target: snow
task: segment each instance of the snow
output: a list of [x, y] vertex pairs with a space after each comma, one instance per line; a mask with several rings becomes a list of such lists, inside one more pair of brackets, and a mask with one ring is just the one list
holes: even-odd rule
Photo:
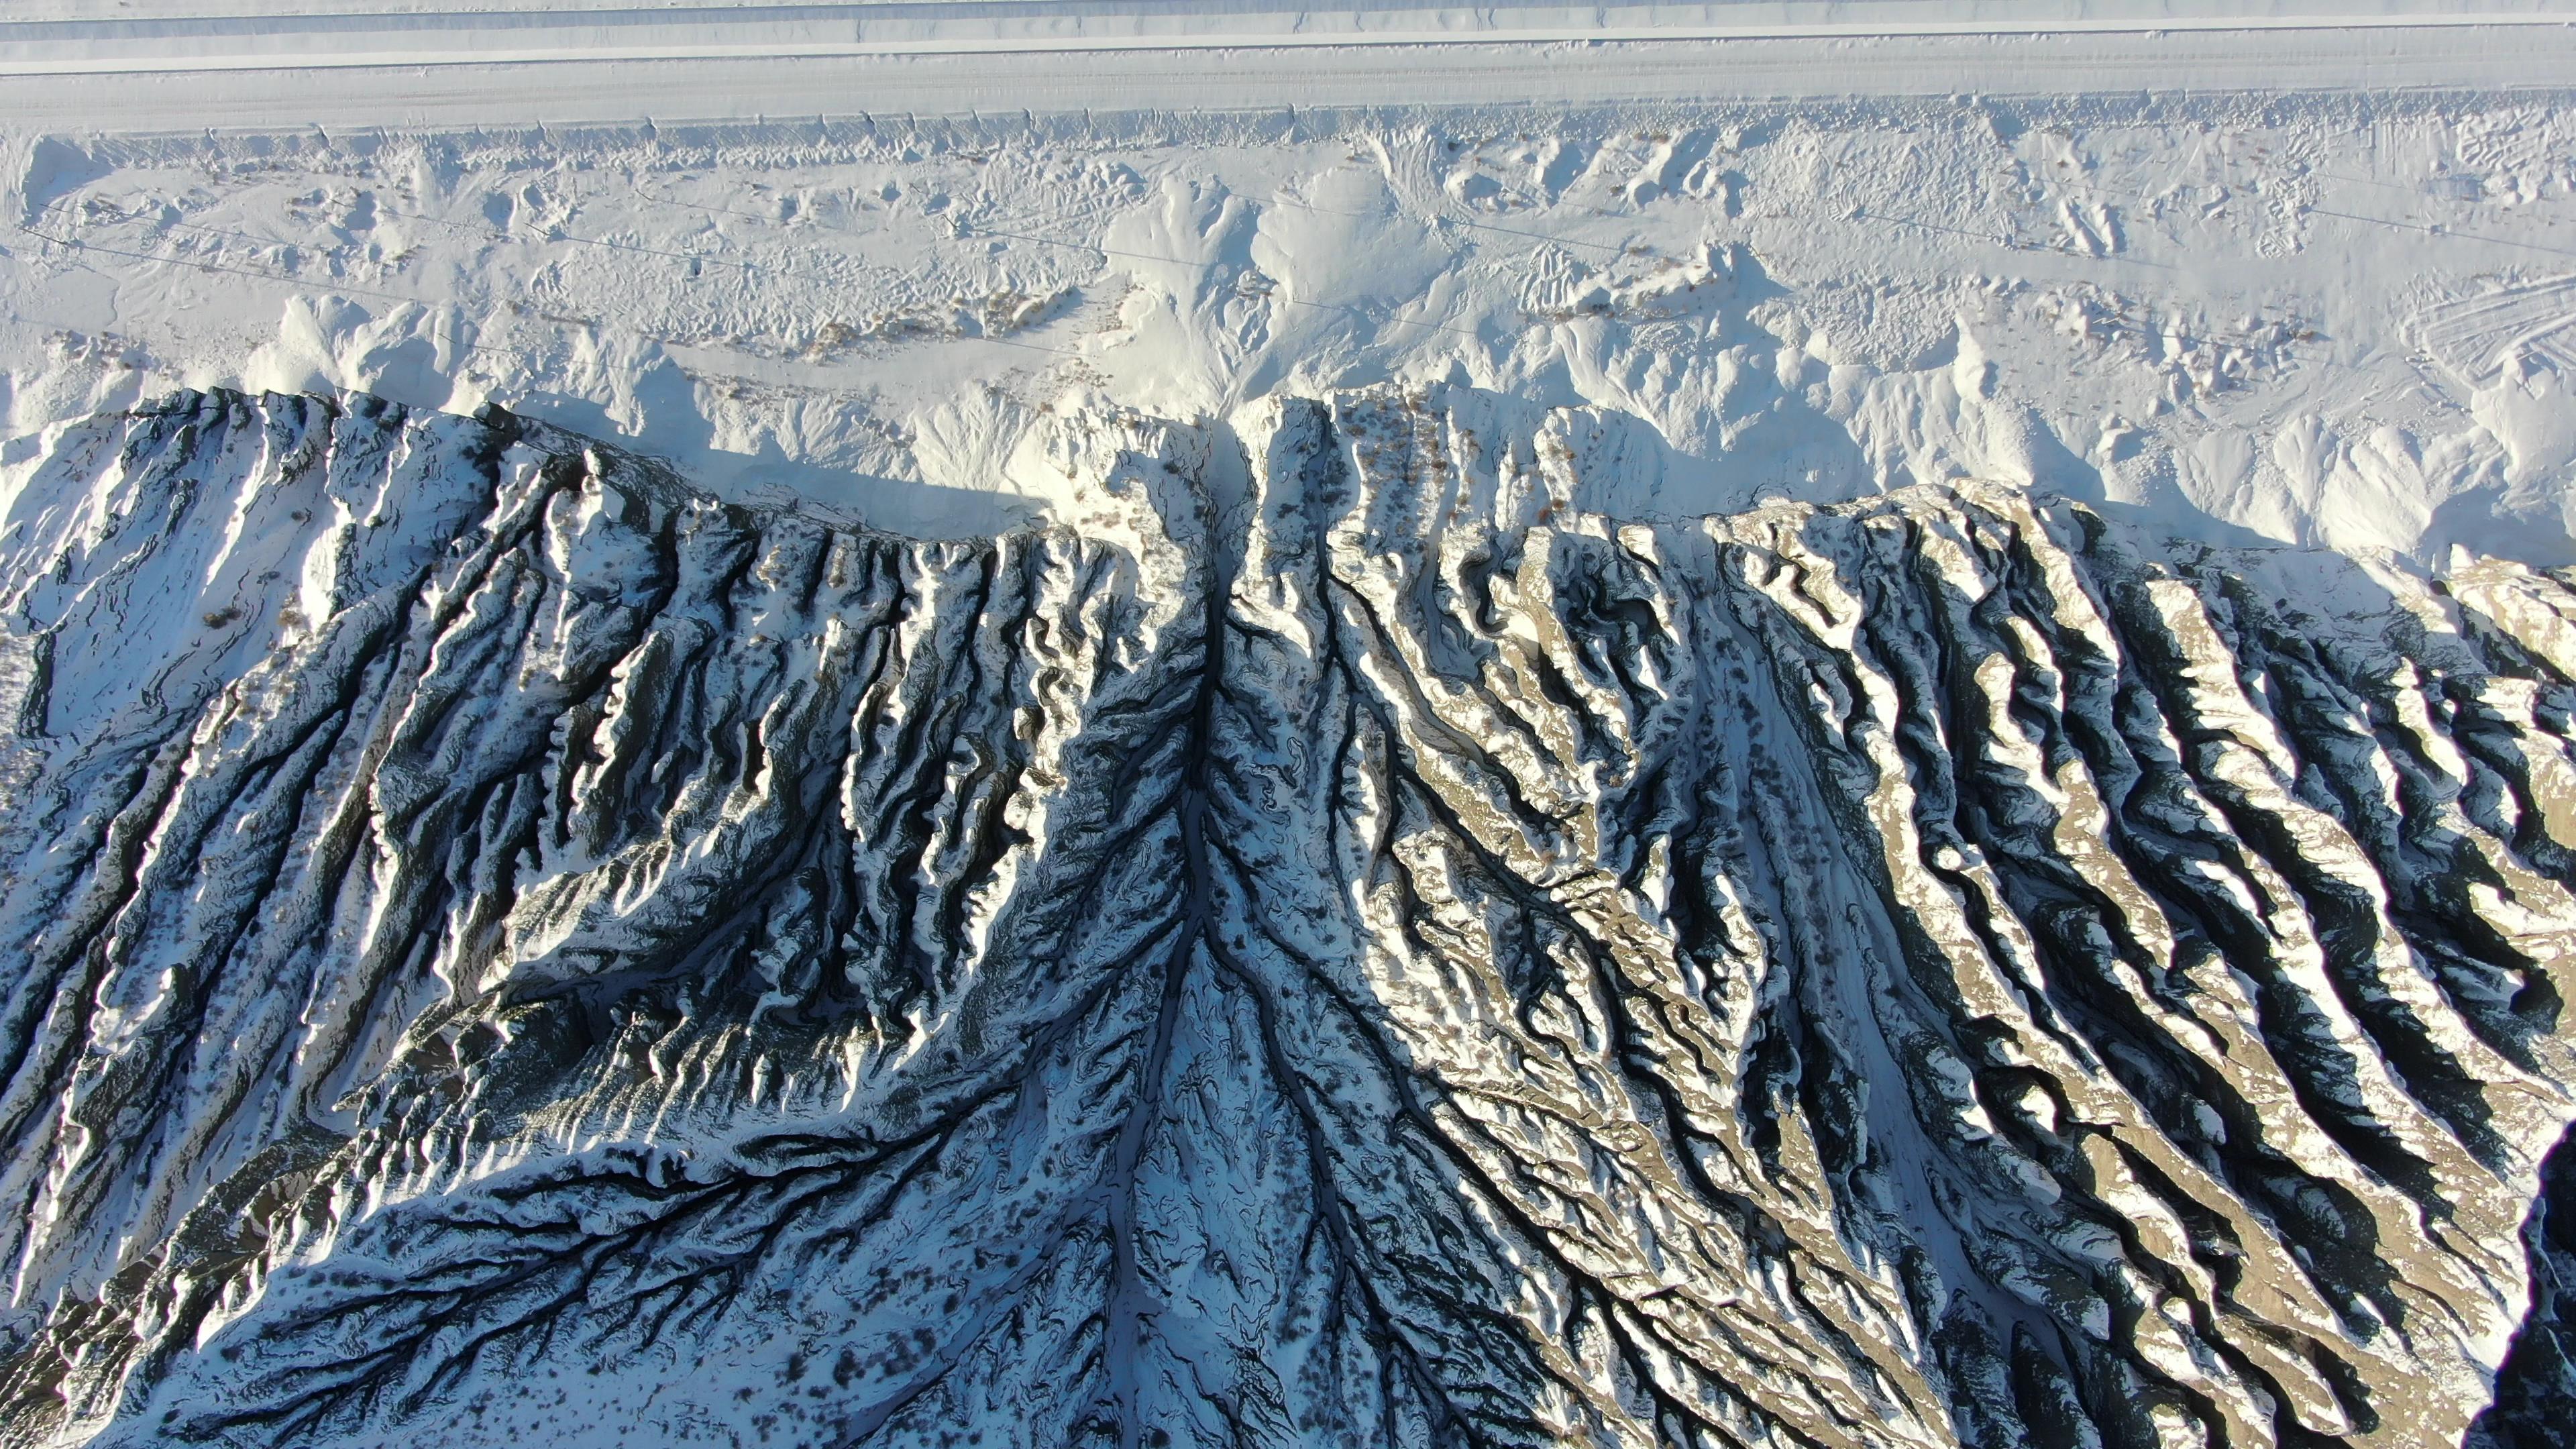
[[1510, 4], [1469, 7], [1405, 2], [1337, 8], [1248, 0], [1170, 8], [1125, 0], [1052, 0], [1024, 5], [978, 0], [859, 0], [855, 3], [622, 4], [591, 0], [565, 6], [423, 4], [373, 0], [311, 13], [232, 1], [152, 0], [104, 15], [51, 0], [37, 0], [0, 23], [0, 67], [25, 76], [170, 72], [710, 59], [731, 56], [796, 59], [929, 55], [1261, 48], [1344, 51], [1382, 46], [1839, 38], [2412, 29], [2463, 24], [2556, 26], [2564, 21], [2544, 0], [2462, 0], [2439, 10], [2400, 0], [2032, 0], [1973, 6], [1890, 0], [1712, 0], [1708, 3]]
[[[1160, 9], [1130, 2], [483, 6], [20, 1], [0, 41], [0, 850], [0, 938], [16, 943], [4, 1188], [30, 1205], [2, 1333], [60, 1358], [44, 1433], [223, 1440], [329, 1420], [347, 1443], [482, 1442], [722, 1439], [785, 1403], [799, 1442], [913, 1443], [970, 1420], [1013, 1440], [1214, 1443], [1265, 1415], [1427, 1443], [1456, 1413], [1644, 1444], [1670, 1406], [1857, 1442], [1949, 1443], [2043, 1403], [2066, 1356], [2097, 1412], [2242, 1443], [2384, 1410], [2389, 1441], [2451, 1439], [2486, 1400], [2526, 1288], [2512, 1230], [2568, 1110], [2563, 945], [2574, 931], [2569, 589], [2520, 565], [2576, 565], [2576, 32], [2545, 4], [2298, 0]], [[603, 1370], [579, 1384], [549, 1335], [577, 1301]]]
[[[2453, 543], [2548, 564], [2576, 559], [2562, 505], [2576, 444], [2564, 377], [2576, 313], [2576, 213], [2559, 109], [2544, 97], [2366, 92], [2305, 95], [1852, 96], [1829, 106], [1769, 101], [928, 119], [444, 131], [389, 127], [179, 134], [23, 129], [6, 141], [12, 233], [0, 267], [5, 433], [17, 437], [178, 385], [367, 391], [461, 413], [488, 401], [632, 444], [735, 497], [792, 495], [897, 529], [977, 533], [1047, 506], [1003, 466], [1030, 419], [1071, 400], [1219, 420], [1264, 397], [1391, 381], [1460, 383], [1508, 410], [1594, 409], [1674, 510], [1728, 507], [1768, 495], [1830, 500], [1916, 481], [1982, 476], [2096, 500], [2190, 535], [2443, 554]], [[347, 86], [306, 71], [317, 97]]]

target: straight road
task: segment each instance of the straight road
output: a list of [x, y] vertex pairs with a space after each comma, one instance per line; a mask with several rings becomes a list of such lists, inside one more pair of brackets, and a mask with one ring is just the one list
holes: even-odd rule
[[2284, 0], [2228, 6], [2209, 0], [2066, 0], [2013, 4], [1950, 0], [1475, 7], [1399, 4], [1326, 12], [1282, 8], [1276, 0], [1173, 6], [1134, 0], [892, 0], [855, 4], [424, 6], [393, 0], [348, 0], [330, 11], [252, 14], [243, 0], [139, 0], [107, 18], [77, 18], [63, 0], [25, 0], [0, 28], [0, 126], [103, 130], [724, 121], [1139, 109], [1259, 111], [1286, 107], [1543, 103], [1566, 104], [1850, 96], [2576, 87], [2576, 25], [2534, 0], [2456, 0], [2438, 12], [2392, 0]]

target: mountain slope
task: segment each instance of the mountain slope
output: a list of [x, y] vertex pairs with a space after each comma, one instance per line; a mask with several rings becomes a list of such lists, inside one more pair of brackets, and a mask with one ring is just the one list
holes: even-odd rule
[[2561, 959], [2574, 931], [2576, 592], [2519, 566], [2477, 562], [2438, 580], [2339, 556], [2154, 545], [2074, 506], [1970, 486], [1700, 520], [1614, 520], [1586, 506], [1620, 492], [1584, 413], [1496, 434], [1467, 396], [1376, 391], [1263, 403], [1219, 428], [1072, 411], [1048, 423], [1067, 521], [982, 542], [924, 543], [698, 498], [660, 469], [514, 417], [412, 415], [369, 401], [197, 395], [64, 431], [6, 474], [7, 903], [6, 1090], [7, 1442], [1103, 1444], [2416, 1444], [2455, 1441], [2482, 1407], [2528, 1294], [2520, 1222], [2570, 1107]]

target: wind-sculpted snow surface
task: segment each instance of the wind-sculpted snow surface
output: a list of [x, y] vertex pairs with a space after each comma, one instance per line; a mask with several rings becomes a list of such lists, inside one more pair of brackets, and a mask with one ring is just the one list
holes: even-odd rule
[[1702, 520], [1634, 520], [1592, 414], [1496, 431], [1472, 394], [1377, 391], [1260, 404], [1220, 428], [1068, 408], [1044, 425], [1065, 521], [979, 543], [925, 543], [698, 498], [661, 470], [510, 416], [411, 416], [369, 401], [197, 396], [59, 432], [0, 476], [6, 747], [5, 1443], [415, 1445], [2418, 1445], [2457, 1441], [2484, 1407], [2530, 1293], [2522, 1224], [2576, 1078], [2560, 1010], [2576, 923], [2576, 590], [2516, 565], [2466, 562], [2441, 579], [2330, 555], [2153, 545], [2078, 507], [1966, 484]]

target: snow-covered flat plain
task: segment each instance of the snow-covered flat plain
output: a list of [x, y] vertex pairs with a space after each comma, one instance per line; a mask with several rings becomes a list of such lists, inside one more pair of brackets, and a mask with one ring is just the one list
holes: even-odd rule
[[[1829, 498], [1947, 475], [2012, 478], [2150, 512], [2179, 528], [2436, 555], [2458, 542], [2554, 561], [2567, 552], [2557, 480], [2576, 452], [2557, 363], [2576, 291], [2563, 26], [2441, 25], [2015, 36], [644, 62], [13, 79], [0, 297], [9, 430], [19, 434], [177, 384], [357, 388], [453, 410], [493, 401], [634, 442], [721, 488], [784, 488], [895, 526], [989, 517], [1014, 438], [1059, 397], [1079, 393], [1175, 416], [1220, 415], [1269, 393], [1386, 379], [1459, 383], [1535, 408], [1591, 404], [1634, 422], [1641, 462], [1677, 506], [1722, 506], [1770, 492]], [[115, 118], [45, 114], [39, 87], [118, 98]], [[881, 67], [845, 89], [798, 79], [803, 65]], [[2438, 84], [2372, 86], [2373, 66]]]
[[[1961, 5], [1935, 0], [1717, 0], [1701, 3], [1306, 6], [1269, 0], [1175, 7], [1128, 0], [862, 0], [858, 3], [763, 3], [716, 5], [429, 6], [378, 1], [320, 11], [195, 4], [121, 6], [109, 11], [24, 7], [0, 24], [0, 74], [125, 74], [222, 70], [678, 60], [748, 57], [772, 59], [1240, 48], [1342, 51], [1387, 45], [1590, 44], [1650, 41], [2260, 33], [2564, 26], [2564, 18], [2540, 0], [2472, 0], [2434, 9], [2400, 0], [2028, 0], [2007, 4]], [[1279, 59], [1286, 69], [1331, 69], [1331, 59]]]
[[396, 125], [735, 119], [870, 112], [1236, 110], [1252, 107], [1582, 103], [1973, 92], [2047, 94], [2439, 87], [2494, 89], [2564, 86], [2570, 79], [2570, 26], [2545, 0], [2470, 0], [2438, 8], [2396, 0], [2044, 0], [1962, 6], [1935, 0], [1723, 0], [1697, 5], [1304, 8], [1272, 3], [1185, 7], [1102, 0], [660, 6], [408, 6], [378, 0], [309, 13], [220, 2], [65, 12], [35, 4], [0, 19], [0, 122], [126, 129]]

